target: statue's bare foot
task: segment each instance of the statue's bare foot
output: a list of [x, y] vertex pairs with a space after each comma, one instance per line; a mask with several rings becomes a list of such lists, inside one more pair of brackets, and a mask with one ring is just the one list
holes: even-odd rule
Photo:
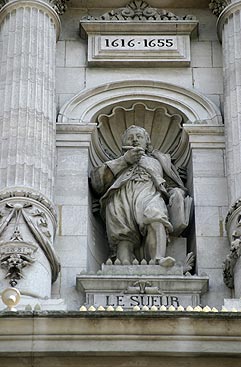
[[159, 264], [162, 266], [166, 267], [170, 267], [174, 266], [176, 261], [175, 260], [175, 259], [169, 256], [168, 257], [162, 258], [159, 260]]

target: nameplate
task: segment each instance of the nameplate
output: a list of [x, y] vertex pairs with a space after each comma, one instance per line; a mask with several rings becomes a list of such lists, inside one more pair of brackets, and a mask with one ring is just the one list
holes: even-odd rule
[[155, 295], [137, 294], [127, 295], [123, 294], [121, 295], [105, 295], [105, 300], [103, 297], [103, 300], [105, 304], [106, 307], [111, 306], [115, 307], [120, 306], [126, 308], [130, 308], [136, 306], [142, 307], [146, 305], [146, 306], [150, 307], [155, 306], [159, 307], [164, 306], [168, 307], [172, 305], [177, 308], [180, 305], [178, 296], [159, 295]]
[[164, 306], [168, 308], [172, 305], [176, 308], [181, 305], [184, 306], [192, 305], [196, 305], [199, 300], [195, 297], [188, 295], [180, 295], [182, 296], [171, 294], [167, 295], [161, 294], [118, 294], [96, 293], [94, 294], [87, 294], [86, 301], [86, 305], [93, 305], [96, 307], [101, 306], [106, 307], [111, 306], [115, 307], [120, 306], [124, 309], [131, 309], [135, 306], [139, 306], [140, 308], [144, 306], [152, 307], [153, 306], [159, 307]]

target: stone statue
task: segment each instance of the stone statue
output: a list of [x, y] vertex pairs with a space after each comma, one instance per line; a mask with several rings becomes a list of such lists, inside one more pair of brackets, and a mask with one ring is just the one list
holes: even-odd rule
[[[139, 261], [143, 259], [154, 264], [160, 264], [164, 266], [172, 266], [176, 261], [170, 257], [165, 257], [168, 238], [169, 233], [180, 232], [189, 224], [185, 217], [185, 197], [187, 191], [177, 171], [171, 162], [170, 156], [152, 148], [149, 135], [145, 129], [132, 124], [124, 133], [122, 137], [122, 156], [105, 163], [91, 172], [91, 183], [94, 190], [100, 197], [101, 213], [106, 223], [108, 241], [113, 252], [122, 264], [131, 264], [136, 257]], [[170, 216], [167, 211], [173, 208], [175, 213]], [[173, 216], [175, 224], [170, 220]]]

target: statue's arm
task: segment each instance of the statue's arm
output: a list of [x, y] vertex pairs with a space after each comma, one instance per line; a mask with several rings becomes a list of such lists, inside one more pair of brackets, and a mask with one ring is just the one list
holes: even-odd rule
[[110, 161], [104, 162], [106, 163], [101, 166], [96, 168], [91, 171], [91, 185], [95, 192], [100, 196], [104, 194], [113, 183], [115, 179], [122, 171], [128, 167], [128, 164], [125, 159], [124, 156], [122, 156], [118, 158]]

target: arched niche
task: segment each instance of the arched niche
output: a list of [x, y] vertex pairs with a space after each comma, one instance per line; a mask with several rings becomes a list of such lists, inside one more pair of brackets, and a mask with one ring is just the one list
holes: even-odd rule
[[58, 123], [70, 125], [75, 124], [83, 126], [93, 124], [97, 127], [93, 135], [90, 154], [92, 163], [95, 166], [107, 160], [116, 156], [120, 153], [120, 139], [122, 134], [126, 127], [132, 124], [143, 126], [147, 129], [151, 136], [155, 148], [160, 149], [166, 152], [170, 153], [177, 166], [185, 166], [189, 155], [188, 135], [182, 125], [189, 124], [222, 125], [222, 119], [221, 114], [217, 106], [204, 96], [195, 91], [167, 83], [140, 80], [138, 81], [125, 81], [105, 84], [92, 89], [85, 90], [76, 95], [61, 108], [58, 118]]
[[[170, 153], [177, 168], [182, 167], [189, 169], [190, 146], [187, 131], [196, 126], [198, 131], [209, 127], [212, 131], [222, 126], [222, 118], [219, 109], [206, 97], [195, 91], [167, 83], [137, 80], [139, 81], [123, 81], [102, 85], [92, 89], [83, 90], [69, 101], [61, 108], [58, 118], [58, 126], [62, 125], [64, 129], [73, 133], [76, 129], [79, 133], [92, 131], [92, 137], [89, 149], [91, 166], [96, 166], [105, 161], [121, 154], [121, 136], [127, 126], [133, 124], [144, 126], [150, 134], [154, 148]], [[103, 254], [106, 253], [106, 239], [96, 216], [91, 214], [92, 235], [89, 242], [92, 247], [91, 252], [100, 265], [106, 259]], [[195, 251], [195, 230], [193, 227], [189, 234], [189, 248]], [[192, 174], [189, 174], [187, 185], [192, 196]], [[90, 266], [91, 270], [99, 268]], [[88, 187], [85, 195], [88, 196]]]
[[178, 163], [186, 161], [189, 153], [188, 144], [188, 137], [183, 127], [184, 118], [181, 114], [175, 113], [171, 114], [164, 105], [154, 104], [153, 107], [149, 107], [150, 103], [145, 102], [135, 102], [130, 107], [118, 106], [114, 107], [110, 114], [100, 114], [97, 119], [97, 136], [100, 147], [108, 159], [114, 159], [121, 155], [121, 137], [124, 131], [131, 125], [137, 125], [146, 129], [150, 136], [153, 148], [158, 149], [165, 153], [170, 153], [173, 159]]

